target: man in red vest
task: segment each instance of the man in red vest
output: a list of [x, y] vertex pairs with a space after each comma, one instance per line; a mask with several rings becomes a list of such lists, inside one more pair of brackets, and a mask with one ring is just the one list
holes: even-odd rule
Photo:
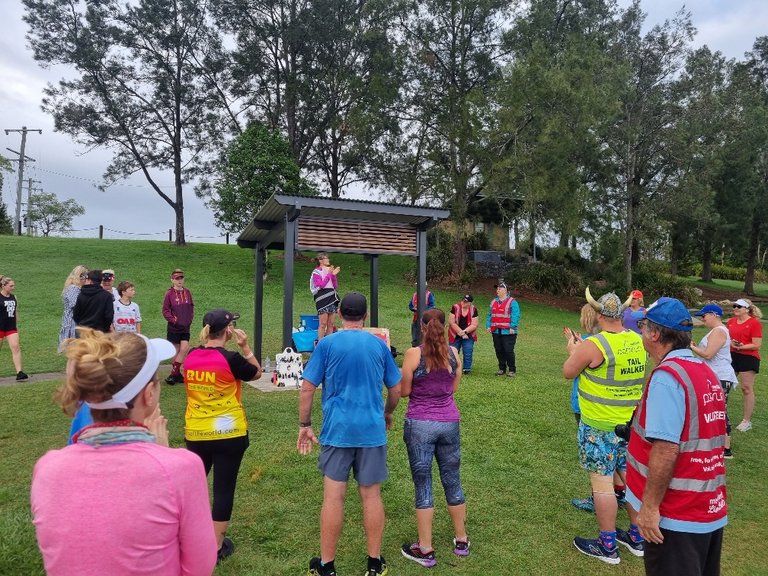
[[[411, 301], [408, 306], [413, 313], [411, 330], [412, 340], [411, 344], [414, 348], [419, 345], [421, 337], [421, 328], [418, 321], [418, 291], [413, 294]], [[435, 301], [434, 296], [429, 290], [425, 290], [425, 303], [424, 312], [431, 309], [435, 308]]]
[[704, 576], [719, 576], [723, 529], [727, 522], [724, 450], [726, 423], [724, 393], [714, 372], [690, 351], [692, 322], [689, 312], [681, 302], [672, 298], [660, 298], [643, 313], [637, 311], [644, 347], [658, 365], [651, 375], [633, 420], [629, 449], [626, 502], [638, 513], [637, 524], [645, 542], [644, 561], [647, 575]]

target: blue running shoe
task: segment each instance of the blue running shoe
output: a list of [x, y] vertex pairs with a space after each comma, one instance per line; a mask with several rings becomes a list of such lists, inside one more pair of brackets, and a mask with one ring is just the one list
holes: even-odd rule
[[618, 545], [611, 550], [606, 549], [598, 539], [587, 539], [579, 537], [575, 537], [573, 543], [578, 550], [584, 554], [598, 559], [612, 565], [616, 565], [620, 563], [620, 559]]
[[634, 555], [638, 557], [644, 557], [644, 546], [645, 542], [642, 539], [638, 541], [633, 540], [629, 532], [617, 528], [616, 533], [616, 541], [624, 546]]

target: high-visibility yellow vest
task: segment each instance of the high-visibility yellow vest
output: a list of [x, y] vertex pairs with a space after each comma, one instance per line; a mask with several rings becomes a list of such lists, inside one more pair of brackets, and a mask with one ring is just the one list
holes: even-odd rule
[[604, 362], [596, 368], [585, 368], [579, 378], [579, 404], [581, 412], [581, 419], [588, 425], [601, 430], [613, 431], [616, 424], [624, 424], [629, 421], [642, 395], [647, 358], [640, 335], [628, 330], [618, 333], [613, 333], [604, 331], [587, 338], [596, 345], [603, 355]]

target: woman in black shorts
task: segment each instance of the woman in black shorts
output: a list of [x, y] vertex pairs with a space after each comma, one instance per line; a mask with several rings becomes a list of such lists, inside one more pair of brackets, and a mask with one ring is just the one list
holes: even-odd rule
[[17, 327], [17, 302], [13, 293], [15, 289], [15, 282], [10, 277], [0, 276], [0, 347], [5, 340], [7, 340], [11, 351], [12, 359], [16, 372], [16, 381], [24, 381], [28, 379], [28, 375], [22, 370], [22, 363], [19, 339]]

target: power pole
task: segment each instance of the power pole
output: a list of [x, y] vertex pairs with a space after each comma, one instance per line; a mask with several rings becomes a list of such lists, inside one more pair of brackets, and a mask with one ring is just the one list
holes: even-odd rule
[[30, 217], [30, 213], [32, 205], [31, 200], [31, 195], [33, 191], [42, 190], [42, 188], [33, 188], [33, 183], [43, 183], [39, 180], [35, 180], [29, 177], [28, 181], [27, 196], [27, 206], [26, 229], [27, 235], [30, 236], [32, 235], [32, 222]]
[[16, 235], [21, 235], [21, 213], [22, 191], [24, 176], [25, 149], [27, 133], [30, 132], [37, 132], [42, 135], [42, 129], [28, 129], [25, 125], [21, 129], [5, 129], [5, 134], [7, 135], [12, 132], [20, 132], [22, 136], [18, 162], [19, 162], [17, 189], [17, 198], [15, 216], [15, 222], [14, 227], [16, 231]]

